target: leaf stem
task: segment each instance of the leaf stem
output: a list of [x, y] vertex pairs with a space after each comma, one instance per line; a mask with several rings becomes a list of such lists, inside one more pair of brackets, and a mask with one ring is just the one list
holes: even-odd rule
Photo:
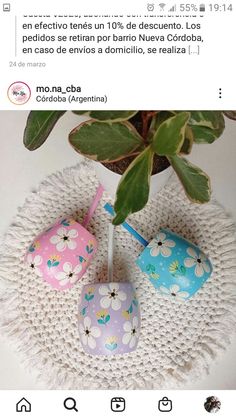
[[154, 111], [143, 111], [141, 112], [142, 116], [142, 123], [143, 127], [142, 128], [142, 136], [145, 144], [147, 145], [149, 144], [147, 140], [149, 129], [150, 123], [149, 125], [150, 119], [158, 112]]

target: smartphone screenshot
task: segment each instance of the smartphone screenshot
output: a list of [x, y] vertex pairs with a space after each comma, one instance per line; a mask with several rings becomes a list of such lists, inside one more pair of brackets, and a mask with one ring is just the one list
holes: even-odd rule
[[149, 419], [162, 417], [204, 419], [211, 413], [222, 419], [233, 419], [236, 384], [236, 238], [235, 233], [236, 211], [236, 141], [235, 29], [236, 8], [232, 1], [193, 1], [171, 0], [164, 3], [148, 0], [112, 3], [105, 0], [81, 2], [53, 3], [9, 0], [0, 3], [1, 76], [0, 81], [0, 362], [0, 416], [6, 418], [76, 417], [121, 418], [145, 417]]

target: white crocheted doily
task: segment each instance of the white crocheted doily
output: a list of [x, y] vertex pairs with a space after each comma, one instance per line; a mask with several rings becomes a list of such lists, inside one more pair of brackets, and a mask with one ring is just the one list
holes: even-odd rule
[[157, 294], [154, 288], [133, 262], [142, 250], [142, 246], [121, 227], [116, 228], [114, 264], [115, 279], [132, 281], [137, 290], [142, 316], [142, 329], [138, 349], [130, 354], [107, 357], [92, 357], [84, 353], [80, 344], [78, 330], [78, 305], [82, 284], [107, 280], [107, 227], [110, 217], [103, 208], [105, 202], [110, 201], [109, 197], [105, 194], [88, 228], [98, 239], [99, 249], [85, 276], [71, 290], [64, 292], [57, 292], [39, 278], [28, 274], [25, 268], [23, 260], [27, 248], [37, 234], [49, 226], [60, 217], [75, 216], [78, 221], [82, 220], [95, 193], [98, 183], [93, 170], [87, 162], [48, 177], [39, 187], [38, 191], [31, 194], [19, 211], [5, 238], [1, 252], [0, 265], [0, 278], [6, 282], [5, 288], [0, 295], [1, 312], [0, 317], [1, 330], [16, 341], [18, 349], [26, 366], [35, 367], [46, 388], [69, 389], [111, 389], [115, 388], [130, 389], [175, 388], [183, 386], [188, 381], [202, 377], [220, 350], [226, 348], [235, 323], [236, 282], [235, 284], [236, 247], [232, 222], [216, 202], [204, 206], [191, 204], [186, 198], [179, 184], [171, 182], [160, 192], [156, 199], [150, 201], [145, 209], [129, 218], [130, 223], [148, 240], [152, 238], [161, 226], [167, 227], [196, 243], [209, 255], [214, 267], [214, 273], [201, 290], [189, 301], [180, 303]]

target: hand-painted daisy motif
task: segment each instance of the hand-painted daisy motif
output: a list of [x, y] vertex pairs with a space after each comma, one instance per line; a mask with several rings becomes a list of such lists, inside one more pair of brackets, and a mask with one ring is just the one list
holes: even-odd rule
[[130, 314], [128, 310], [122, 310], [122, 315], [126, 320], [130, 320]]
[[70, 262], [67, 262], [63, 264], [63, 271], [59, 272], [56, 273], [55, 277], [59, 282], [61, 286], [63, 286], [69, 283], [72, 284], [74, 284], [79, 278], [79, 273], [81, 272], [82, 268], [81, 264], [74, 267], [72, 265]]
[[68, 248], [72, 250], [74, 250], [77, 246], [76, 240], [72, 240], [78, 236], [78, 232], [74, 229], [68, 230], [64, 227], [62, 227], [57, 230], [57, 234], [51, 237], [50, 240], [51, 243], [56, 245], [56, 249], [61, 252]]
[[138, 302], [137, 295], [135, 292], [133, 295], [132, 303], [137, 307], [138, 306]]
[[42, 263], [42, 257], [40, 255], [36, 255], [34, 258], [32, 254], [28, 254], [27, 259], [27, 261], [28, 265], [37, 276], [42, 277], [42, 273], [39, 267]]
[[115, 283], [109, 283], [108, 286], [104, 285], [102, 285], [99, 289], [99, 294], [103, 296], [103, 298], [101, 298], [100, 303], [101, 307], [106, 309], [110, 307], [110, 305], [112, 309], [116, 311], [120, 309], [121, 305], [122, 302], [126, 300], [127, 296], [125, 292], [120, 290], [119, 289], [119, 284]]
[[185, 291], [180, 291], [180, 289], [179, 285], [175, 284], [173, 285], [169, 287], [171, 288], [167, 288], [163, 286], [160, 286], [159, 290], [164, 294], [172, 297], [176, 299], [177, 300], [181, 300], [181, 301], [186, 299], [189, 297], [189, 293]]
[[148, 246], [148, 248], [152, 249], [150, 251], [151, 256], [155, 257], [159, 255], [161, 255], [165, 257], [169, 257], [171, 254], [172, 253], [171, 248], [175, 246], [176, 244], [174, 241], [166, 238], [166, 234], [162, 232], [160, 232], [156, 237], [156, 238], [151, 241]]
[[40, 242], [38, 241], [33, 242], [30, 246], [29, 249], [28, 249], [30, 253], [32, 253], [36, 250], [40, 248]]
[[156, 269], [154, 265], [150, 264], [149, 263], [146, 267], [146, 269], [149, 274], [151, 278], [156, 280], [160, 278], [160, 275], [154, 271], [156, 270]]
[[97, 312], [96, 315], [98, 323], [102, 325], [106, 325], [110, 320], [110, 316], [107, 310], [101, 310]]
[[202, 277], [206, 271], [206, 273], [210, 273], [210, 267], [206, 256], [202, 253], [201, 252], [197, 253], [195, 249], [194, 249], [190, 247], [187, 249], [187, 252], [190, 257], [186, 258], [185, 257], [184, 264], [187, 268], [195, 267], [195, 275], [198, 277]]
[[89, 240], [88, 244], [86, 246], [86, 250], [88, 254], [89, 254], [93, 253], [94, 249], [94, 242], [91, 240]]
[[87, 261], [83, 256], [79, 255], [75, 256], [77, 257], [80, 263], [87, 263]]
[[87, 305], [85, 308], [84, 306], [80, 312], [80, 314], [81, 316], [85, 316], [87, 308], [89, 307]]
[[61, 263], [60, 262], [61, 257], [58, 255], [51, 255], [47, 262], [47, 265], [49, 269], [57, 266]]
[[66, 227], [70, 226], [76, 223], [76, 221], [72, 219], [64, 219], [61, 221], [61, 225], [65, 226]]
[[106, 339], [105, 348], [111, 351], [115, 350], [117, 347], [118, 346], [117, 343], [118, 340], [116, 336], [110, 336]]
[[84, 318], [83, 324], [81, 324], [79, 325], [79, 329], [82, 341], [85, 346], [87, 345], [90, 347], [88, 348], [95, 349], [96, 347], [96, 338], [100, 337], [101, 333], [100, 329], [98, 327], [92, 326], [91, 325], [91, 320], [88, 316]]
[[176, 260], [172, 262], [169, 267], [169, 272], [170, 272], [172, 276], [176, 277], [185, 276], [186, 272], [186, 268], [177, 261], [179, 260]]
[[90, 287], [87, 291], [85, 295], [85, 300], [89, 302], [90, 301], [94, 298], [94, 288], [92, 287]]
[[[130, 319], [130, 316], [133, 312], [133, 303], [136, 307], [136, 301], [138, 300], [133, 300], [128, 309], [126, 310], [122, 310], [122, 316], [128, 320]], [[134, 303], [135, 301], [135, 305]]]
[[129, 345], [129, 348], [134, 348], [137, 342], [139, 329], [138, 331], [138, 319], [135, 315], [132, 322], [128, 321], [125, 322], [123, 326], [123, 328], [125, 332], [124, 336], [123, 334], [122, 343], [125, 345]]

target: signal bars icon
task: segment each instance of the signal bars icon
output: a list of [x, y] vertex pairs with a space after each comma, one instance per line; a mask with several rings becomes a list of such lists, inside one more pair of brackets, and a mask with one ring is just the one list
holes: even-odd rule
[[173, 5], [169, 10], [169, 12], [175, 12], [176, 10], [176, 5]]

